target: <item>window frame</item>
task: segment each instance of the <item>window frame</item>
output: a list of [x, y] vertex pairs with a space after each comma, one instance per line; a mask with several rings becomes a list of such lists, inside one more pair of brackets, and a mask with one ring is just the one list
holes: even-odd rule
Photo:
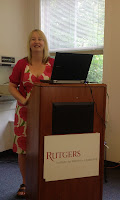
[[62, 49], [57, 49], [51, 50], [49, 51], [51, 56], [55, 56], [56, 52], [63, 52], [74, 53], [83, 54], [81, 53], [86, 54], [101, 55], [103, 55], [103, 47], [99, 48], [101, 47], [97, 48], [99, 47], [95, 48], [81, 48], [83, 49], [78, 48], [74, 48], [72, 49], [68, 48], [64, 49], [66, 48]]

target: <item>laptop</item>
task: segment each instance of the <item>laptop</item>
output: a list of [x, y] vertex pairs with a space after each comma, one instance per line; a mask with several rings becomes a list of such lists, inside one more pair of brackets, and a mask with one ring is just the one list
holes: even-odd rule
[[[92, 59], [93, 55], [91, 54], [82, 54], [70, 53], [66, 53], [56, 52], [56, 54], [53, 68], [51, 78], [51, 80], [47, 81], [47, 82], [51, 83], [83, 83], [86, 81], [88, 73]], [[45, 80], [41, 81], [44, 82], [46, 82]]]

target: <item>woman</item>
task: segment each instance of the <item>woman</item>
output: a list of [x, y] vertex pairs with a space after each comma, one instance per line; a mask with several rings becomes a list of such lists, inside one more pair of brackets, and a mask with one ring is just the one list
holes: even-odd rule
[[18, 161], [23, 181], [23, 182], [20, 186], [20, 188], [17, 193], [17, 196], [22, 197], [24, 198], [26, 194], [25, 179], [26, 157], [26, 140], [27, 118], [27, 106], [26, 106], [30, 96], [34, 82], [40, 82], [41, 79], [50, 79], [54, 62], [54, 59], [49, 57], [48, 47], [47, 40], [43, 32], [37, 29], [34, 29], [30, 34], [28, 40], [28, 57], [20, 60], [17, 63], [14, 67], [11, 76], [8, 78], [10, 79], [9, 88], [10, 93], [12, 94], [17, 101], [15, 116], [14, 127], [14, 134], [15, 134], [13, 147], [13, 151], [17, 153], [18, 153]]

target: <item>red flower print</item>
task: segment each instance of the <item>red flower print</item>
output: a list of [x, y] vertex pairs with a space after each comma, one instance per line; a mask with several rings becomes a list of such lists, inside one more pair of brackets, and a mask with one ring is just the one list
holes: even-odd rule
[[15, 144], [13, 144], [13, 152], [17, 152], [17, 145]]
[[43, 80], [45, 78], [41, 75], [40, 74], [39, 80]]
[[44, 74], [49, 77], [51, 77], [52, 70], [51, 66], [46, 66], [46, 68]]
[[28, 107], [24, 106], [19, 110], [20, 117], [25, 121], [27, 121], [27, 108]]
[[21, 127], [14, 127], [14, 131], [17, 136], [21, 136], [23, 134], [24, 130], [24, 126], [19, 126]]
[[16, 126], [18, 123], [18, 116], [15, 112], [15, 116], [14, 125]]
[[29, 93], [31, 90], [33, 86], [33, 84], [29, 82], [25, 82], [27, 83], [24, 83], [24, 86], [27, 93]]
[[35, 83], [38, 79], [36, 76], [32, 75], [31, 78], [32, 82]]
[[17, 141], [18, 145], [22, 150], [26, 151], [26, 137], [22, 136], [20, 137], [19, 137]]
[[30, 73], [24, 73], [23, 81], [30, 81], [28, 80], [29, 78]]
[[32, 90], [33, 84], [32, 86], [28, 86], [26, 89], [27, 94], [28, 93]]

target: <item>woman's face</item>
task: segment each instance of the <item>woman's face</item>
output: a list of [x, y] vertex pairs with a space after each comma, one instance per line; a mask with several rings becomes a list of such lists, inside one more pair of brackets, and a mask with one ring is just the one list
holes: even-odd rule
[[43, 52], [44, 47], [45, 45], [44, 41], [40, 36], [38, 32], [34, 32], [33, 31], [32, 36], [30, 40], [30, 48], [33, 54], [33, 52]]

